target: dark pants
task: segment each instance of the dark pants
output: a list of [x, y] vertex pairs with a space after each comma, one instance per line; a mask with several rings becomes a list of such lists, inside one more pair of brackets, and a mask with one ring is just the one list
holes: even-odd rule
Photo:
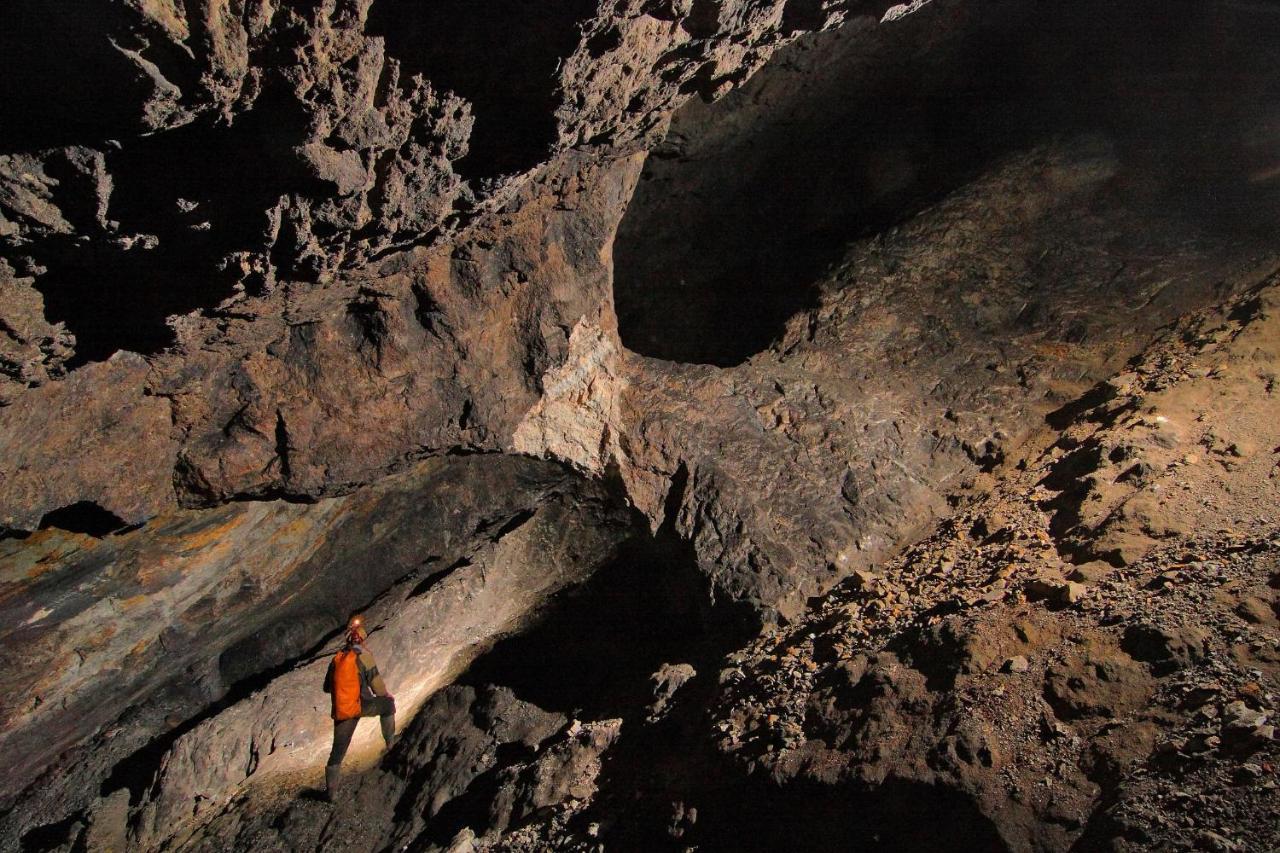
[[[390, 747], [395, 731], [395, 708], [394, 701], [387, 697], [375, 697], [362, 699], [361, 718], [379, 716], [382, 735], [386, 744]], [[340, 765], [348, 749], [360, 718], [351, 718], [344, 720], [335, 720], [332, 749], [327, 764], [330, 768]]]

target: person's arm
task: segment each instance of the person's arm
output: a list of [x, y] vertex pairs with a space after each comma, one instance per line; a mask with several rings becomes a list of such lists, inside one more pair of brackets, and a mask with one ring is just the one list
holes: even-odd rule
[[391, 693], [387, 689], [384, 681], [377, 667], [377, 665], [371, 653], [365, 651], [360, 655], [361, 663], [365, 666], [370, 687], [377, 696], [391, 697]]
[[333, 690], [333, 684], [334, 664], [333, 660], [331, 660], [327, 669], [326, 674], [324, 679], [323, 690], [326, 693], [331, 694]]

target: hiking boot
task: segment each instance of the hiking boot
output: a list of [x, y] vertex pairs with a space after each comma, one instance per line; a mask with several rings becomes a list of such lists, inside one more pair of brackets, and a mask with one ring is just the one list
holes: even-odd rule
[[331, 765], [325, 767], [325, 788], [323, 794], [323, 799], [330, 803], [334, 802], [340, 777], [340, 765]]

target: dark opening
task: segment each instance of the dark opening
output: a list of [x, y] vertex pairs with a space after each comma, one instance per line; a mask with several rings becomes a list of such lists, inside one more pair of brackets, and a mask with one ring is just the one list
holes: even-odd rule
[[70, 532], [81, 533], [100, 538], [122, 530], [129, 526], [124, 520], [94, 502], [81, 501], [46, 513], [41, 519], [39, 525], [40, 529], [56, 528]]
[[594, 719], [630, 715], [650, 702], [650, 676], [665, 663], [688, 661], [723, 651], [746, 636], [749, 621], [710, 607], [706, 578], [697, 568], [687, 542], [644, 539], [629, 544], [611, 564], [597, 572], [582, 586], [563, 595], [534, 629], [503, 641], [473, 665], [458, 682], [475, 685], [493, 684], [511, 688], [519, 698], [544, 708]]
[[726, 366], [740, 363], [778, 337], [790, 316], [815, 304], [815, 282], [855, 238], [881, 232], [960, 187], [998, 157], [1061, 136], [1097, 132], [1112, 142], [1122, 163], [1114, 191], [1129, 203], [1178, 216], [1225, 239], [1275, 233], [1280, 217], [1280, 77], [1272, 58], [1280, 36], [1280, 11], [1258, 3], [993, 4], [922, 12], [860, 34], [853, 29], [807, 37], [778, 56], [745, 86], [712, 106], [692, 102], [676, 115], [667, 142], [651, 155], [616, 240], [615, 298], [622, 341], [635, 352], [659, 358]]
[[89, 144], [142, 129], [140, 105], [145, 102], [153, 86], [133, 63], [111, 44], [107, 34], [125, 34], [134, 20], [123, 5], [99, 0], [6, 0], [0, 36], [0, 152], [27, 151], [72, 144]]
[[406, 75], [421, 73], [438, 90], [450, 90], [473, 103], [474, 125], [467, 154], [455, 166], [466, 178], [487, 178], [522, 171], [539, 163], [558, 139], [554, 112], [561, 102], [557, 76], [560, 58], [571, 55], [581, 36], [579, 24], [596, 13], [596, 0], [560, 0], [554, 3], [534, 3], [523, 0], [492, 0], [483, 4], [469, 0], [376, 0], [370, 11], [366, 33], [384, 37], [388, 55], [399, 60]]
[[[107, 217], [118, 222], [120, 235], [145, 235], [127, 242], [62, 238], [45, 240], [33, 247], [36, 261], [48, 269], [34, 281], [44, 298], [46, 315], [51, 322], [64, 322], [77, 339], [71, 367], [105, 359], [121, 348], [151, 355], [174, 342], [167, 318], [215, 305], [231, 295], [240, 270], [219, 268], [231, 252], [259, 249], [268, 243], [268, 213], [283, 192], [308, 187], [307, 179], [288, 152], [305, 138], [305, 115], [290, 95], [268, 91], [232, 126], [215, 126], [203, 121], [173, 131], [136, 139], [107, 155], [107, 170], [115, 179]], [[286, 268], [283, 273], [306, 273]]]

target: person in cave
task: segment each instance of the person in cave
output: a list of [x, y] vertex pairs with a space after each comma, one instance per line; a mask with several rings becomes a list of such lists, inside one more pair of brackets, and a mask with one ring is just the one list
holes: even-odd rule
[[395, 733], [395, 698], [388, 690], [371, 653], [365, 646], [367, 638], [362, 616], [356, 615], [349, 621], [343, 647], [336, 653], [327, 670], [323, 690], [332, 696], [333, 744], [325, 769], [325, 798], [332, 803], [340, 777], [340, 767], [361, 717], [379, 717], [382, 734], [387, 751], [391, 748]]

